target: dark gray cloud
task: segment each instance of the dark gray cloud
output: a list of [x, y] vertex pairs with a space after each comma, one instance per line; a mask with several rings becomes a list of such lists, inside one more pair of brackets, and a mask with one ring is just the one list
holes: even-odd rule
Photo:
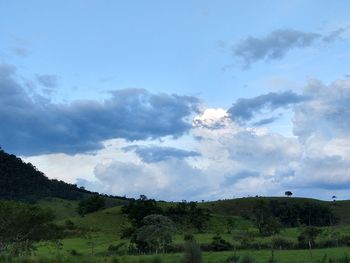
[[38, 83], [47, 88], [53, 88], [57, 86], [58, 84], [59, 77], [56, 75], [48, 74], [45, 74], [41, 75], [37, 75], [36, 78], [38, 82]]
[[350, 26], [345, 26], [347, 27], [342, 27], [335, 30], [331, 32], [327, 35], [325, 35], [322, 39], [324, 42], [329, 43], [335, 41], [339, 39], [343, 33], [349, 30]]
[[265, 60], [263, 61], [275, 60], [283, 58], [290, 50], [308, 47], [318, 42], [329, 43], [333, 42], [339, 39], [343, 33], [349, 29], [349, 26], [336, 29], [328, 34], [322, 34], [310, 32], [306, 32], [290, 29], [279, 29], [274, 31], [263, 37], [257, 37], [249, 36], [242, 40], [232, 47], [233, 56], [242, 59], [244, 68], [247, 69], [254, 63], [258, 61]]
[[253, 126], [260, 126], [269, 124], [274, 122], [279, 118], [277, 117], [272, 117], [270, 118], [266, 118], [258, 121], [254, 123], [253, 122]]
[[123, 150], [128, 151], [135, 151], [135, 152], [144, 162], [148, 163], [152, 163], [169, 160], [170, 158], [183, 159], [189, 157], [201, 156], [200, 155], [200, 153], [193, 151], [189, 151], [171, 147], [150, 146], [146, 146], [132, 145], [133, 146], [124, 147]]
[[[273, 92], [255, 97], [251, 98], [244, 98], [238, 99], [228, 111], [231, 119], [237, 122], [242, 123], [252, 120], [255, 116], [263, 110], [273, 111], [279, 108], [285, 108], [290, 106], [301, 102], [306, 100], [306, 96], [299, 95], [291, 91], [286, 91], [281, 93], [275, 93]], [[274, 118], [264, 119], [263, 122], [271, 122], [275, 120]]]
[[141, 89], [133, 89], [119, 90], [111, 92], [111, 96], [103, 101], [87, 100], [77, 101], [67, 104], [55, 104], [29, 95], [15, 78], [15, 67], [8, 65], [0, 65], [0, 121], [2, 125], [0, 132], [0, 146], [6, 150], [21, 155], [31, 155], [61, 152], [71, 154], [97, 150], [103, 147], [102, 141], [115, 138], [123, 138], [130, 141], [151, 138], [159, 138], [165, 136], [180, 136], [191, 128], [191, 124], [187, 119], [197, 108], [199, 101], [194, 97], [164, 94], [153, 94]]
[[304, 32], [296, 30], [288, 29], [280, 29], [272, 32], [266, 36], [261, 38], [250, 36], [238, 42], [238, 44], [233, 47], [233, 55], [242, 59], [244, 63], [244, 68], [249, 68], [251, 64], [257, 61], [262, 60], [272, 60], [279, 59], [286, 55], [291, 49], [307, 47], [312, 45], [315, 41], [321, 38], [321, 34]]

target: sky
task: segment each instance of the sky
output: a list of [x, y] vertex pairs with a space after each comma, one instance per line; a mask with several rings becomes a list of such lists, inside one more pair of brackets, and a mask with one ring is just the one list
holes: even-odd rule
[[211, 200], [259, 195], [268, 196], [281, 196], [289, 189], [294, 195], [330, 200], [333, 195], [341, 199], [350, 199], [350, 31], [349, 2], [341, 0], [331, 1], [292, 0], [286, 1], [155, 1], [62, 0], [58, 1], [10, 1], [0, 0], [0, 147], [6, 151], [18, 155], [26, 162], [30, 162], [49, 177], [73, 183], [91, 190], [120, 196], [137, 197], [142, 194], [161, 200]]

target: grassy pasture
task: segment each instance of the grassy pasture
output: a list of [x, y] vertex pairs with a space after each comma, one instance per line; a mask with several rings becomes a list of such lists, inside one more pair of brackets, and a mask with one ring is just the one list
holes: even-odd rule
[[[177, 263], [182, 262], [183, 255], [179, 253], [175, 253], [173, 254], [145, 255], [131, 256], [109, 257], [98, 256], [94, 257], [90, 256], [72, 256], [62, 255], [58, 256], [54, 254], [46, 256], [35, 256], [19, 258], [8, 260], [4, 258], [0, 258], [0, 262], [26, 263], [73, 263], [77, 262], [96, 263], [100, 263], [104, 262], [109, 263]], [[350, 253], [349, 248], [333, 248], [331, 249], [316, 249], [311, 252], [307, 250], [282, 250], [284, 251], [274, 250], [274, 256], [277, 263], [304, 263], [321, 262], [325, 255], [329, 258], [339, 258]], [[271, 256], [271, 250], [251, 251], [246, 251], [238, 251], [237, 255], [241, 257], [245, 255], [249, 255], [254, 259], [256, 263], [267, 263]], [[202, 253], [204, 263], [224, 263], [228, 257], [233, 255], [233, 252], [208, 252], [206, 253]]]

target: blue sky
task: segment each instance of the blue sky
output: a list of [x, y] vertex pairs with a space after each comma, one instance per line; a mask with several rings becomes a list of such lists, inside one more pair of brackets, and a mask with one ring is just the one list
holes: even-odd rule
[[348, 156], [348, 113], [347, 106], [350, 102], [349, 53], [350, 35], [349, 2], [342, 1], [206, 1], [0, 1], [0, 103], [0, 119], [5, 126], [0, 133], [0, 144], [5, 150], [22, 156], [52, 177], [83, 185], [91, 189], [115, 194], [134, 196], [145, 194], [169, 200], [225, 198], [258, 194], [267, 195], [278, 195], [291, 188], [297, 195], [305, 195], [326, 199], [335, 194], [342, 198], [350, 198], [347, 191], [350, 186], [350, 160]]

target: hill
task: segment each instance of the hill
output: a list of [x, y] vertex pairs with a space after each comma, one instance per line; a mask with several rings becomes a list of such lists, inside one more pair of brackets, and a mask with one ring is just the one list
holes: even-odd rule
[[211, 211], [212, 214], [220, 215], [225, 216], [240, 216], [245, 218], [249, 218], [253, 217], [253, 211], [254, 207], [259, 200], [263, 200], [269, 203], [270, 202], [274, 201], [287, 204], [288, 205], [296, 205], [305, 206], [305, 204], [318, 205], [329, 208], [339, 220], [338, 223], [345, 225], [350, 223], [350, 200], [336, 201], [324, 201], [316, 199], [311, 198], [291, 197], [249, 197], [243, 198], [221, 200], [201, 203], [200, 206], [207, 208]]
[[[53, 181], [47, 177], [34, 166], [30, 163], [25, 163], [19, 158], [12, 154], [5, 153], [0, 147], [0, 199], [15, 200], [20, 201], [35, 202], [41, 199], [50, 197], [71, 200], [80, 200], [97, 193], [91, 192], [78, 187], [74, 184], [69, 184], [65, 182], [53, 179]], [[109, 207], [115, 202], [110, 199], [126, 199], [124, 198], [106, 198]]]

